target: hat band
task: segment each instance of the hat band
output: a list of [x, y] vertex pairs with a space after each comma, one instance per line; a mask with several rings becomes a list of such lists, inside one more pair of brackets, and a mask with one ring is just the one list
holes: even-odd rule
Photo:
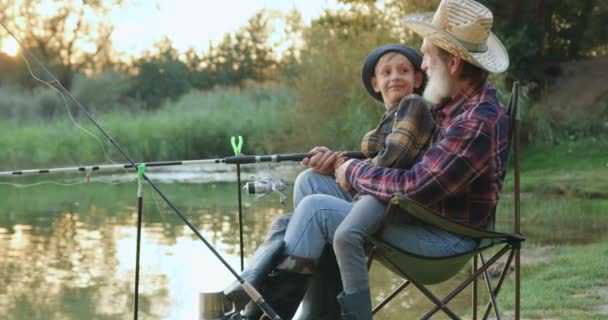
[[455, 40], [463, 47], [468, 51], [471, 52], [479, 53], [486, 52], [488, 49], [487, 43], [473, 43], [462, 40], [452, 34], [453, 33], [445, 32]]
[[468, 51], [471, 52], [480, 53], [485, 52], [489, 49], [486, 43], [477, 44], [471, 43], [458, 39], [457, 38], [458, 42]]

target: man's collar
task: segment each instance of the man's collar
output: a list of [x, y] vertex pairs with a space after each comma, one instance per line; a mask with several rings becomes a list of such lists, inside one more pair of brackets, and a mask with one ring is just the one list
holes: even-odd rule
[[444, 117], [451, 118], [454, 113], [471, 98], [481, 95], [478, 99], [481, 101], [485, 92], [488, 88], [489, 82], [486, 81], [483, 85], [477, 88], [473, 88], [466, 92], [462, 91], [458, 93], [451, 99], [447, 101], [433, 106], [432, 109], [432, 113], [435, 114], [439, 112], [443, 113]]

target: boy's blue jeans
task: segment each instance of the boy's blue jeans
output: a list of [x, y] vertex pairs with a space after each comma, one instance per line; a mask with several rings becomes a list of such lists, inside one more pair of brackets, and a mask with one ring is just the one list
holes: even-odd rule
[[[318, 174], [309, 169], [300, 174], [296, 180], [294, 194], [294, 212], [288, 224], [285, 236], [285, 251], [286, 255], [315, 259], [319, 259], [326, 244], [332, 244], [337, 258], [345, 294], [352, 294], [362, 290], [369, 290], [369, 283], [364, 246], [367, 237], [377, 231], [383, 221], [386, 204], [369, 195], [359, 196], [355, 201], [352, 194], [341, 190], [332, 176]], [[384, 240], [410, 252], [428, 256], [440, 256], [460, 253], [474, 248], [478, 243], [421, 223], [402, 224], [399, 232], [394, 232], [395, 229], [386, 228], [381, 235]], [[402, 223], [397, 216], [391, 223]]]

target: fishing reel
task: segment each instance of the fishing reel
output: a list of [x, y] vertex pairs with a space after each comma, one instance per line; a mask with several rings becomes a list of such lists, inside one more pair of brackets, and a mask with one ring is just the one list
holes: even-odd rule
[[285, 205], [286, 197], [283, 191], [287, 189], [287, 183], [282, 179], [270, 176], [260, 176], [262, 177], [251, 176], [251, 181], [247, 182], [243, 187], [243, 190], [250, 194], [255, 194], [257, 195], [256, 199], [260, 199], [274, 192], [278, 194], [281, 205]]

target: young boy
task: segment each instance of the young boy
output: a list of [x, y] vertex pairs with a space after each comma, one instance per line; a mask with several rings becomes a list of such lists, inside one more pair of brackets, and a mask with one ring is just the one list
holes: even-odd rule
[[425, 75], [420, 68], [422, 57], [414, 50], [403, 45], [394, 44], [381, 47], [372, 52], [365, 61], [362, 72], [362, 80], [366, 90], [376, 99], [385, 103], [386, 111], [376, 128], [364, 135], [361, 145], [361, 149], [374, 165], [382, 167], [409, 168], [428, 144], [434, 126], [430, 112], [420, 95], [424, 89]]

